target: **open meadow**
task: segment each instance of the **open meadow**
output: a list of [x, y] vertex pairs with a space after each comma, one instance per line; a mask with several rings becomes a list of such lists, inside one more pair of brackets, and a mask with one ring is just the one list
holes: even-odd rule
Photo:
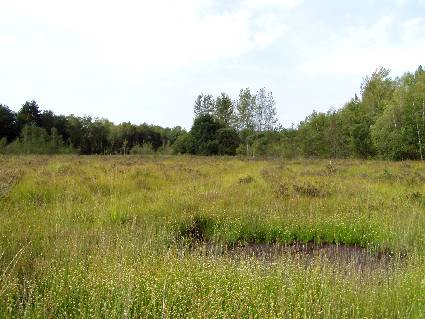
[[7, 318], [217, 318], [425, 318], [425, 164], [421, 162], [388, 162], [352, 160], [318, 161], [251, 160], [225, 157], [163, 156], [0, 156], [0, 318]]

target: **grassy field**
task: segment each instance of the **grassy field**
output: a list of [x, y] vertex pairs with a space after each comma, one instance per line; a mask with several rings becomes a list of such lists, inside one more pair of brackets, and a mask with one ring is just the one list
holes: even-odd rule
[[[425, 318], [425, 164], [419, 162], [323, 161], [240, 160], [233, 158], [174, 157], [120, 157], [36, 156], [20, 157], [2, 156], [0, 161], [0, 317], [33, 318], [176, 318], [180, 317], [203, 318], [269, 318]], [[337, 244], [354, 256], [321, 253]], [[317, 254], [301, 249], [297, 252], [293, 247], [303, 247], [304, 243], [314, 244]]]

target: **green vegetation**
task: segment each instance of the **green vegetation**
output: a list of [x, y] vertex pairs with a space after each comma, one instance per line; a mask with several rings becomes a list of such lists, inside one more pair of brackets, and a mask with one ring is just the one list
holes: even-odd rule
[[[344, 158], [406, 160], [424, 160], [425, 120], [425, 72], [421, 66], [413, 73], [407, 73], [396, 79], [389, 78], [389, 70], [379, 68], [361, 84], [361, 97], [356, 96], [338, 110], [331, 109], [326, 113], [313, 112], [295, 128], [284, 128], [278, 124], [274, 95], [263, 88], [254, 94], [248, 88], [241, 90], [237, 99], [233, 101], [228, 94], [223, 93], [216, 98], [209, 94], [199, 94], [194, 105], [194, 121], [189, 133], [180, 127], [164, 128], [155, 125], [123, 123], [116, 125], [105, 119], [57, 115], [50, 111], [41, 112], [36, 102], [26, 102], [16, 114], [7, 107], [0, 104], [0, 153], [24, 154], [33, 153], [45, 154], [77, 152], [81, 154], [148, 154], [153, 152], [163, 154], [227, 155], [265, 156], [287, 158]], [[33, 132], [38, 138], [28, 139], [28, 131]], [[39, 132], [35, 134], [35, 126]]]
[[[29, 318], [39, 317], [56, 318], [225, 317], [340, 318], [425, 317], [425, 214], [425, 168], [422, 162], [372, 162], [364, 159], [423, 160], [425, 132], [425, 72], [420, 66], [415, 73], [391, 80], [388, 69], [379, 69], [363, 81], [360, 98], [356, 96], [340, 109], [322, 113], [314, 112], [295, 128], [287, 129], [278, 126], [273, 95], [263, 88], [254, 94], [246, 87], [234, 102], [226, 92], [217, 97], [202, 94], [197, 97], [194, 107], [195, 118], [191, 130], [125, 123], [116, 125], [105, 119], [58, 115], [50, 111], [41, 111], [36, 101], [26, 102], [17, 113], [0, 104], [0, 155], [0, 181], [0, 317]], [[27, 154], [67, 154], [71, 153], [127, 156], [31, 156]], [[173, 156], [169, 154], [215, 155], [240, 157], [215, 157]]]
[[[425, 168], [423, 162], [377, 162], [354, 160], [318, 161], [249, 160], [245, 159], [180, 156], [9, 156], [1, 156], [0, 179], [0, 317], [31, 318], [75, 318], [79, 317], [110, 318], [242, 317], [321, 318], [423, 318], [425, 314], [425, 232]], [[283, 253], [271, 259], [232, 253], [232, 247], [248, 244], [290, 244], [294, 242], [334, 243], [363, 247], [373, 256], [388, 255], [371, 267], [360, 267], [357, 262], [322, 257], [310, 258], [301, 254]], [[224, 254], [208, 254], [208, 247], [224, 247]], [[150, 151], [146, 146], [140, 145], [141, 153]]]
[[41, 111], [35, 100], [24, 104], [16, 114], [6, 106], [0, 105], [0, 154], [58, 154], [69, 153], [90, 154], [145, 154], [155, 152], [165, 154], [171, 153], [171, 146], [183, 131], [181, 127], [167, 128], [145, 124], [135, 125], [126, 122], [116, 125], [105, 119], [93, 119], [89, 116], [84, 117], [56, 115], [51, 111]]

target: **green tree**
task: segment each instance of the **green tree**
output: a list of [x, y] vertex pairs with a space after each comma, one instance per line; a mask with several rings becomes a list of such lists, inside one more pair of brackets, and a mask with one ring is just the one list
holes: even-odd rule
[[278, 122], [276, 109], [275, 105], [276, 105], [272, 92], [268, 92], [266, 102], [264, 113], [264, 129], [269, 131], [277, 129], [276, 128], [277, 122]]
[[232, 101], [229, 95], [225, 93], [221, 93], [221, 95], [216, 99], [214, 115], [218, 120], [222, 122], [227, 126], [233, 126], [235, 125], [235, 121], [234, 106]]
[[209, 95], [205, 95], [202, 93], [196, 98], [194, 108], [194, 113], [195, 117], [202, 115], [211, 114], [209, 115], [214, 114], [215, 108], [215, 101], [212, 95], [208, 94]]
[[40, 112], [40, 127], [45, 129], [47, 132], [51, 132], [51, 130], [54, 126], [55, 128], [55, 115], [51, 110], [45, 111], [47, 110]]
[[375, 122], [384, 111], [391, 101], [395, 87], [395, 83], [389, 76], [390, 71], [381, 67], [374, 71], [372, 75], [365, 78], [361, 86], [361, 101], [358, 108], [356, 110], [356, 120], [353, 124], [351, 133], [352, 137], [352, 143], [355, 157], [367, 158], [376, 155], [376, 149], [371, 136], [371, 128], [375, 123]]
[[72, 113], [71, 115], [67, 116], [66, 126], [66, 130], [69, 136], [67, 141], [69, 145], [81, 151], [81, 147], [83, 142], [83, 137], [88, 134], [87, 125], [83, 125], [85, 121], [81, 118], [73, 115]]
[[49, 140], [47, 132], [43, 129], [34, 125], [25, 125], [21, 131], [20, 138], [16, 140], [8, 146], [8, 152], [20, 154], [46, 154], [50, 153], [50, 149]]
[[239, 130], [249, 130], [253, 131], [255, 128], [255, 116], [256, 102], [255, 96], [251, 92], [249, 88], [241, 89], [239, 96], [236, 106], [237, 116], [237, 121]]
[[72, 148], [64, 146], [63, 139], [58, 133], [57, 129], [53, 127], [50, 136], [45, 129], [38, 127], [34, 125], [25, 125], [22, 130], [20, 137], [6, 147], [6, 153], [23, 154], [47, 154], [70, 153], [75, 151]]
[[137, 143], [140, 144], [149, 143], [153, 148], [156, 151], [163, 145], [162, 140], [161, 134], [159, 131], [159, 127], [153, 126], [146, 124], [142, 124], [137, 127]]
[[138, 126], [134, 125], [129, 122], [124, 122], [118, 125], [112, 126], [109, 132], [109, 143], [111, 146], [111, 152], [115, 154], [128, 154], [131, 149], [135, 146], [139, 144], [138, 135]]
[[167, 144], [168, 142], [171, 147], [174, 143], [175, 143], [179, 136], [187, 132], [180, 126], [175, 126], [177, 127], [169, 128], [165, 128], [164, 131], [164, 139]]
[[62, 149], [64, 145], [62, 137], [59, 133], [57, 129], [54, 127], [52, 128], [51, 129], [50, 139], [51, 149], [51, 153], [57, 153]]
[[204, 114], [206, 115], [201, 115], [195, 118], [193, 125], [191, 129], [190, 134], [194, 144], [194, 153], [202, 155], [211, 155], [218, 154], [219, 145], [217, 139], [217, 132], [222, 126], [214, 117], [208, 114]]
[[179, 136], [173, 144], [172, 147], [174, 155], [175, 154], [193, 154], [195, 153], [195, 149], [193, 141], [191, 134], [185, 132], [179, 135]]
[[38, 102], [32, 101], [28, 101], [23, 104], [21, 108], [18, 112], [17, 115], [17, 119], [18, 125], [20, 129], [24, 127], [26, 125], [33, 125], [41, 127], [41, 112], [37, 103]]
[[69, 137], [69, 134], [67, 128], [67, 117], [63, 115], [54, 115], [53, 127], [57, 129], [58, 130], [58, 134], [61, 135], [64, 141], [68, 141]]
[[241, 140], [243, 144], [239, 146], [238, 151], [239, 154], [246, 154], [246, 156], [253, 155], [251, 148], [253, 140], [252, 136], [254, 135], [256, 126], [255, 123], [256, 98], [251, 92], [249, 88], [240, 90], [239, 97], [236, 103], [236, 108], [237, 128], [239, 129]]
[[329, 137], [330, 118], [327, 114], [323, 113], [314, 112], [307, 117], [305, 121], [301, 122], [298, 129], [298, 138], [302, 155], [309, 157], [327, 158], [332, 156], [331, 149], [331, 143]]
[[236, 155], [236, 151], [238, 147], [240, 144], [240, 138], [237, 132], [234, 128], [228, 127], [224, 127], [226, 128], [221, 128], [217, 130], [216, 138], [218, 145], [218, 154], [221, 155]]
[[373, 72], [371, 76], [367, 76], [364, 80], [361, 86], [361, 90], [362, 100], [361, 105], [365, 113], [369, 115], [374, 119], [381, 114], [389, 103], [392, 97], [395, 87], [395, 82], [389, 77], [390, 71], [384, 68], [380, 67]]
[[18, 133], [17, 124], [16, 114], [6, 106], [1, 104], [0, 105], [0, 139], [5, 138], [10, 142], [17, 137]]
[[330, 132], [332, 143], [332, 152], [334, 153], [334, 157], [355, 157], [358, 152], [359, 144], [363, 142], [355, 134], [354, 129], [356, 125], [361, 124], [361, 119], [359, 115], [360, 101], [356, 94], [355, 97], [345, 104], [342, 108], [332, 115]]
[[88, 129], [88, 133], [85, 137], [86, 147], [86, 152], [83, 154], [105, 154], [110, 148], [108, 137], [109, 135], [110, 128], [112, 125], [112, 123], [105, 119], [96, 119], [93, 121], [87, 121]]
[[406, 73], [402, 78], [398, 80], [396, 88], [391, 101], [372, 128], [372, 135], [375, 146], [379, 153], [382, 157], [395, 160], [408, 159], [423, 159], [424, 155], [425, 121], [425, 73], [421, 67], [414, 74], [410, 73]]
[[255, 130], [259, 132], [266, 131], [274, 130], [276, 126], [277, 122], [276, 114], [275, 101], [272, 92], [267, 93], [265, 88], [261, 88], [255, 96], [255, 102], [253, 106], [254, 110], [253, 112], [254, 118], [254, 122]]
[[265, 128], [265, 114], [267, 103], [267, 94], [265, 88], [261, 88], [257, 93], [255, 97], [255, 101], [253, 113], [254, 125], [256, 131], [258, 132], [262, 132]]

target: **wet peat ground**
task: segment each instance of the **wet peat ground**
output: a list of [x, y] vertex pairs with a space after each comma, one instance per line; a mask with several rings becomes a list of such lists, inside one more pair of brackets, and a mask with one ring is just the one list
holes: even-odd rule
[[199, 253], [208, 256], [213, 256], [218, 257], [223, 256], [228, 257], [233, 259], [254, 258], [270, 263], [276, 262], [282, 257], [288, 257], [302, 261], [310, 264], [316, 261], [326, 261], [337, 266], [350, 266], [361, 271], [382, 269], [386, 270], [390, 270], [395, 267], [398, 261], [404, 261], [407, 257], [406, 253], [401, 254], [397, 254], [390, 252], [373, 252], [363, 247], [353, 245], [321, 243], [303, 243], [297, 242], [287, 245], [263, 243], [249, 243], [232, 246], [218, 245], [211, 243], [203, 242], [192, 246], [190, 250], [194, 253]]

